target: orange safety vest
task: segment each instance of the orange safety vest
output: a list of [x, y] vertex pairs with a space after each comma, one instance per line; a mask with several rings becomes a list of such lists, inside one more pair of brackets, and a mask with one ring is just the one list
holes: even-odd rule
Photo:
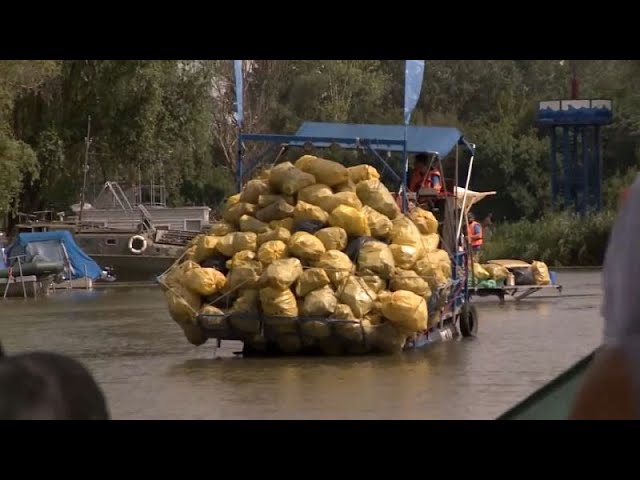
[[480, 227], [480, 238], [477, 239], [472, 241], [471, 244], [472, 247], [478, 247], [482, 246], [483, 242], [483, 230], [481, 225], [476, 221], [472, 221], [468, 226], [468, 232], [469, 240], [473, 234], [474, 227], [477, 225]]

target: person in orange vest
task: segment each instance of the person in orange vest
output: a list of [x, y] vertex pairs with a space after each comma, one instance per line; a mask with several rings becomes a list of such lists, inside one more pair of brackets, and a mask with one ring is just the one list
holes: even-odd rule
[[412, 173], [408, 185], [408, 190], [416, 193], [423, 187], [435, 189], [439, 194], [442, 189], [442, 183], [441, 174], [434, 164], [429, 169], [427, 154], [418, 154], [415, 158]]
[[468, 224], [467, 228], [468, 234], [468, 240], [471, 246], [471, 249], [473, 262], [477, 263], [481, 260], [479, 259], [480, 253], [483, 243], [483, 229], [480, 223], [476, 222], [474, 214], [470, 212], [468, 214]]

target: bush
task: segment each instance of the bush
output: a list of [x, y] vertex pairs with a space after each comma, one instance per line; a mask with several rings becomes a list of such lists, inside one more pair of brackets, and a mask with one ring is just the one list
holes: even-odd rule
[[602, 265], [610, 232], [616, 216], [615, 211], [605, 211], [583, 217], [568, 212], [550, 213], [535, 221], [524, 220], [519, 222], [497, 225], [493, 227], [492, 235], [485, 240], [482, 256], [483, 261], [494, 259], [518, 259], [530, 262], [534, 260], [542, 261], [551, 266], [598, 266]]

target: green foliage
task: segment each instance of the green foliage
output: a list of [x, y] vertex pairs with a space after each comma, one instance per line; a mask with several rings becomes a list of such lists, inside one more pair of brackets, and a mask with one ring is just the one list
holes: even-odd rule
[[566, 212], [545, 214], [541, 219], [533, 221], [526, 220], [494, 226], [491, 237], [485, 243], [482, 253], [482, 260], [501, 259], [519, 259], [531, 262], [535, 260], [542, 261], [551, 266], [597, 266], [602, 264], [609, 235], [615, 219], [615, 213], [609, 210], [603, 212], [582, 217]]

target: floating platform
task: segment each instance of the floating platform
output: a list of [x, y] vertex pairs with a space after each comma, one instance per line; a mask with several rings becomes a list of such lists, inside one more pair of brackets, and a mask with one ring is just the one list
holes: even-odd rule
[[518, 285], [514, 286], [503, 286], [492, 288], [470, 287], [470, 291], [474, 294], [480, 297], [492, 296], [496, 296], [500, 299], [501, 303], [504, 303], [506, 297], [509, 296], [513, 297], [517, 301], [522, 300], [540, 291], [546, 291], [555, 290], [558, 294], [562, 293], [563, 286], [559, 285]]

